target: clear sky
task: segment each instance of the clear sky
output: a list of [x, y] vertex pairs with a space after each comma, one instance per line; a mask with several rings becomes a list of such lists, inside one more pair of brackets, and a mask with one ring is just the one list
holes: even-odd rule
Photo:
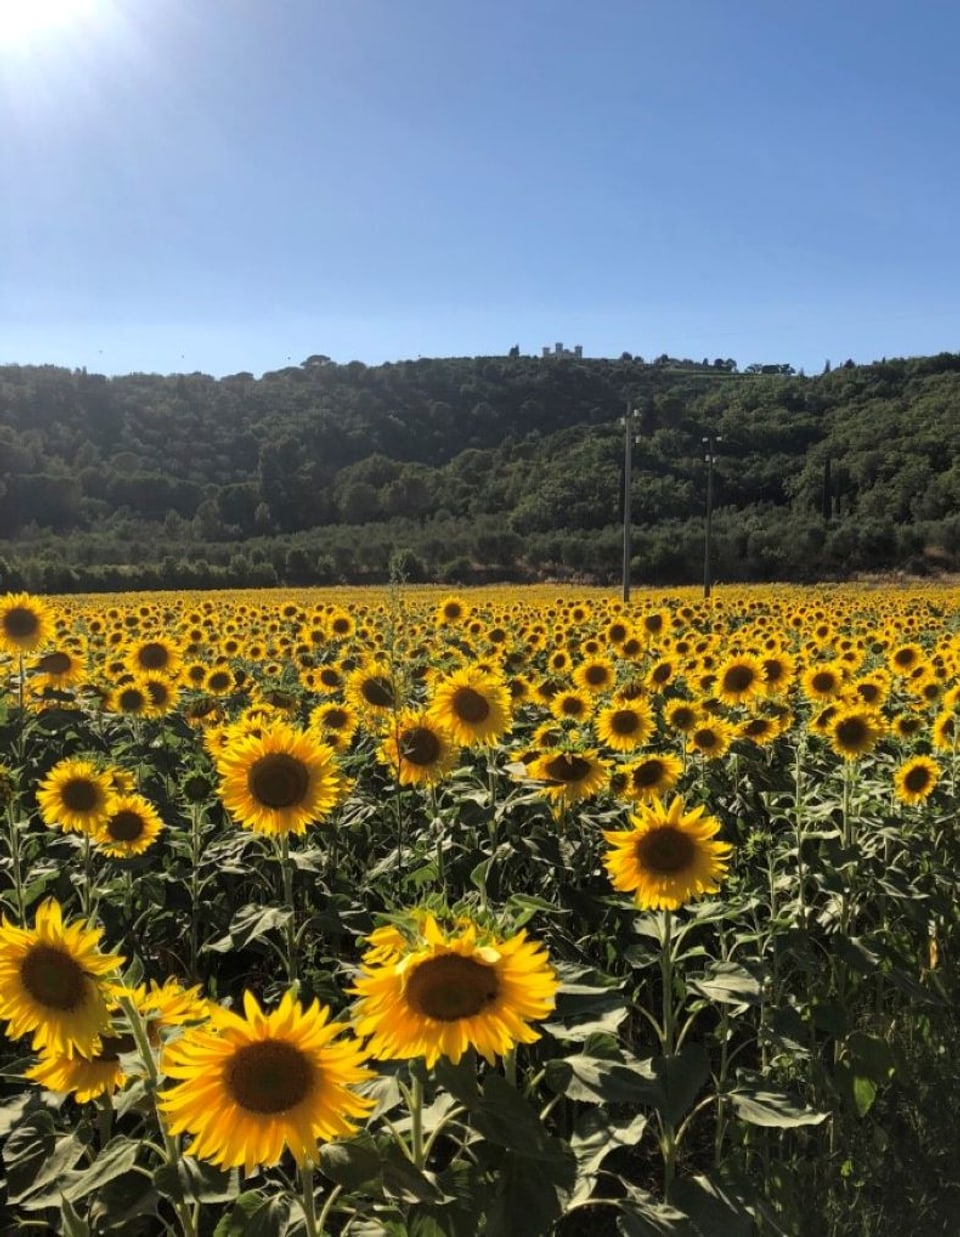
[[279, 368], [314, 353], [375, 363], [407, 357], [539, 352], [543, 344], [582, 343], [586, 355], [733, 356], [739, 363], [788, 361], [818, 373], [825, 362], [960, 350], [960, 7], [952, 0], [306, 0], [0, 0], [0, 362], [54, 363], [104, 372], [202, 370], [215, 374]]

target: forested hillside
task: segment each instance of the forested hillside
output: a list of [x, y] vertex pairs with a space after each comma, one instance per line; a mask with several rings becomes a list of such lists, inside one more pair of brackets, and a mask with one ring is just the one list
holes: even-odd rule
[[789, 365], [754, 365], [740, 374], [732, 360], [643, 362], [626, 354], [618, 360], [512, 356], [338, 365], [321, 356], [261, 377], [134, 374], [115, 378], [52, 367], [0, 367], [0, 586], [57, 589], [383, 580], [397, 561], [411, 579], [526, 579], [573, 575], [604, 582], [619, 574], [623, 436], [620, 421], [627, 399], [638, 411], [632, 492], [635, 581], [670, 584], [696, 580], [701, 569], [706, 475], [701, 439], [722, 434], [715, 476], [716, 573], [720, 579], [813, 579], [898, 567], [920, 572], [956, 568], [960, 559], [960, 354], [842, 366], [813, 378], [795, 374]]

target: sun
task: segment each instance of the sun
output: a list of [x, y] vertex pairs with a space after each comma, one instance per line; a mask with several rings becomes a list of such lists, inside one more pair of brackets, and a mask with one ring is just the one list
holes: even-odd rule
[[94, 15], [101, 0], [0, 0], [0, 47], [21, 44], [42, 36], [73, 27]]

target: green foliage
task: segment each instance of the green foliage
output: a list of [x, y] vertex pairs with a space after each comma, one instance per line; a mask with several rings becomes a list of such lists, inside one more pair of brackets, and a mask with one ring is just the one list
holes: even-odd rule
[[[626, 353], [618, 359], [508, 357], [424, 359], [374, 367], [315, 359], [261, 377], [131, 374], [114, 378], [46, 366], [0, 366], [0, 531], [0, 552], [23, 585], [57, 591], [234, 585], [297, 584], [387, 580], [391, 555], [402, 549], [416, 557], [424, 577], [449, 580], [573, 578], [604, 583], [616, 578], [620, 557], [606, 545], [616, 534], [622, 511], [622, 414], [628, 400], [639, 412], [631, 486], [637, 569], [644, 583], [694, 582], [701, 573], [705, 475], [700, 438], [707, 432], [723, 436], [714, 480], [719, 580], [811, 579], [898, 568], [923, 573], [955, 568], [960, 560], [960, 447], [952, 424], [960, 394], [960, 354], [839, 367], [814, 378], [798, 377], [788, 364], [752, 364], [740, 375], [731, 360], [645, 362]], [[260, 561], [235, 557], [238, 541], [259, 545]]]

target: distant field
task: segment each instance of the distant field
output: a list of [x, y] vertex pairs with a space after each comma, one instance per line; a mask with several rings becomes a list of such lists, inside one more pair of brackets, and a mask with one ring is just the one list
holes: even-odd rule
[[[693, 1232], [767, 1233], [946, 1232], [956, 1201], [958, 955], [960, 586], [866, 581], [844, 586], [724, 588], [707, 604], [695, 589], [636, 590], [628, 606], [611, 589], [382, 587], [0, 598], [0, 794], [5, 805], [0, 973], [8, 1214], [53, 1232], [237, 1232], [256, 1215], [263, 1230], [398, 1235]], [[314, 1000], [343, 1025], [334, 1042]]]

